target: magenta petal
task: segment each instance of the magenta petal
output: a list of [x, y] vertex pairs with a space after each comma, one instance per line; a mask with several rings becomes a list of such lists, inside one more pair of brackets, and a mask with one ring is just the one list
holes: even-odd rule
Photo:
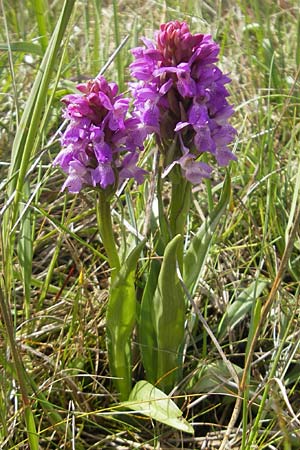
[[169, 90], [172, 86], [173, 85], [173, 81], [174, 80], [170, 79], [160, 87], [159, 92], [160, 95], [165, 95]]
[[111, 162], [112, 160], [112, 150], [108, 143], [102, 142], [100, 143], [96, 143], [94, 146], [94, 151], [98, 162], [102, 164], [103, 163]]
[[199, 162], [193, 162], [187, 166], [185, 170], [185, 178], [193, 184], [198, 184], [202, 182], [203, 178], [209, 178], [212, 169], [208, 166], [203, 163]]
[[81, 162], [77, 160], [73, 160], [69, 165], [69, 175], [66, 180], [62, 187], [62, 191], [63, 190], [67, 187], [70, 193], [78, 193], [81, 189], [82, 185], [90, 182], [90, 175], [88, 170]]
[[212, 139], [210, 130], [208, 126], [203, 126], [199, 127], [193, 127], [196, 129], [196, 133], [194, 139], [194, 143], [198, 153], [206, 152], [207, 151], [212, 153], [213, 154], [215, 153], [216, 145], [214, 140]]
[[113, 108], [110, 100], [108, 96], [105, 94], [101, 92], [98, 94], [99, 98], [99, 99], [104, 107], [108, 110], [111, 110]]
[[100, 187], [104, 189], [108, 186], [114, 184], [115, 178], [113, 170], [110, 164], [100, 164], [97, 168], [92, 170], [92, 175], [91, 173], [93, 187], [94, 186], [100, 185]]
[[144, 123], [154, 131], [158, 131], [159, 129], [159, 111], [158, 107], [154, 104], [152, 104], [148, 103], [147, 108], [144, 110], [142, 118]]
[[197, 184], [201, 182], [203, 178], [209, 178], [212, 170], [208, 164], [201, 162], [195, 161], [195, 155], [188, 153], [179, 158], [178, 163], [180, 164], [186, 178], [189, 181], [193, 184]]
[[82, 181], [81, 177], [80, 177], [74, 173], [74, 174], [68, 176], [63, 185], [61, 189], [61, 191], [63, 191], [67, 188], [70, 193], [79, 193], [82, 187]]
[[225, 148], [226, 149], [218, 149], [216, 154], [216, 158], [219, 165], [222, 166], [227, 166], [231, 160], [237, 160], [237, 158], [230, 150]]
[[74, 151], [73, 146], [68, 146], [70, 147], [63, 148], [56, 157], [53, 162], [54, 167], [55, 166], [59, 165], [64, 171], [68, 171], [68, 170], [70, 163], [73, 159], [74, 155]]
[[120, 170], [120, 174], [119, 174], [121, 183], [124, 179], [130, 178], [134, 178], [138, 184], [142, 184], [144, 180], [144, 178], [147, 173], [148, 172], [136, 166], [136, 164], [138, 160], [138, 156], [137, 152], [132, 154], [128, 154], [124, 159], [122, 162], [122, 169]]
[[189, 112], [189, 120], [192, 125], [198, 125], [202, 126], [207, 124], [209, 119], [207, 108], [205, 104], [201, 104], [195, 103], [191, 108]]
[[191, 125], [190, 124], [189, 122], [178, 122], [174, 130], [176, 132], [178, 132], [179, 131], [187, 126]]

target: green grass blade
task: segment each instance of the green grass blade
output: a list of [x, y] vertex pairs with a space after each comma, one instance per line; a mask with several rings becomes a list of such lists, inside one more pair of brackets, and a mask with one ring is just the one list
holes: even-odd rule
[[[260, 422], [265, 411], [265, 405], [267, 401], [270, 388], [270, 383], [266, 383], [258, 406], [258, 412], [252, 425], [251, 429], [250, 434], [244, 433], [245, 435], [244, 441], [246, 444], [246, 435], [247, 437], [247, 448], [244, 443], [244, 449], [251, 450], [253, 441], [257, 438], [259, 427]], [[278, 369], [279, 362], [287, 342], [290, 331], [292, 324], [295, 319], [294, 314], [296, 313], [293, 313], [285, 329], [283, 337], [277, 350], [274, 356], [270, 370], [269, 379], [270, 381], [276, 376], [276, 372]]]
[[46, 5], [44, 0], [33, 0], [32, 3], [33, 3], [34, 13], [35, 13], [37, 22], [40, 39], [40, 43], [44, 54], [46, 50], [48, 45], [47, 28], [47, 21], [46, 19], [49, 8], [48, 5]]
[[[189, 392], [198, 393], [198, 392], [205, 393], [212, 393], [212, 392], [225, 395], [232, 396], [232, 401], [234, 400], [233, 393], [237, 394], [237, 386], [233, 386], [232, 381], [232, 376], [227, 366], [223, 360], [214, 358], [214, 361], [201, 360], [197, 368], [199, 370], [199, 374], [196, 375], [196, 381], [192, 380]], [[241, 377], [242, 372], [242, 368], [235, 364], [231, 364], [236, 373], [238, 377]]]
[[31, 407], [28, 392], [29, 385], [27, 373], [24, 368], [20, 352], [14, 334], [14, 329], [6, 296], [3, 293], [0, 286], [0, 309], [1, 315], [6, 332], [5, 337], [7, 339], [11, 352], [17, 379], [18, 379], [19, 388], [24, 408], [24, 416], [27, 435], [28, 437], [30, 450], [39, 450], [39, 438], [36, 429], [34, 417]]
[[[21, 222], [21, 226], [19, 239], [18, 254], [22, 272], [23, 276], [24, 293], [25, 311], [25, 317], [27, 321], [30, 317], [31, 288], [32, 262], [33, 251], [32, 232], [32, 211], [28, 207]], [[24, 192], [27, 198], [29, 197], [29, 186], [27, 181], [24, 186]], [[26, 209], [26, 205], [22, 207]]]
[[43, 54], [40, 46], [36, 44], [29, 42], [10, 42], [9, 46], [5, 43], [0, 43], [0, 50], [3, 51], [9, 51], [9, 47], [12, 52], [16, 52], [34, 54], [41, 56]]
[[94, 43], [93, 50], [93, 73], [96, 73], [95, 74], [99, 72], [100, 58], [100, 44], [101, 38], [100, 40], [101, 20], [101, 15], [102, 1], [97, 0], [93, 0], [94, 17], [95, 19], [96, 25], [94, 28], [93, 45]]
[[3, 15], [4, 27], [6, 36], [7, 46], [8, 59], [11, 78], [12, 80], [12, 88], [14, 96], [14, 100], [16, 113], [16, 125], [20, 124], [19, 123], [20, 117], [19, 108], [19, 104], [16, 85], [15, 74], [13, 59], [12, 55], [12, 51], [10, 43], [10, 39], [5, 9], [3, 1], [1, 1], [1, 8]]
[[56, 219], [41, 208], [38, 208], [36, 205], [35, 208], [41, 215], [45, 217], [60, 231], [65, 233], [73, 238], [83, 246], [89, 249], [91, 252], [93, 254], [102, 260], [106, 260], [106, 259], [105, 255], [100, 252], [87, 242], [75, 233], [70, 230], [67, 226], [61, 223]]
[[30, 450], [39, 450], [39, 438], [36, 430], [34, 418], [33, 413], [30, 407], [25, 407], [25, 411], [24, 412], [25, 416], [25, 420], [28, 437]]
[[[120, 36], [119, 23], [118, 4], [117, 0], [113, 0], [113, 4], [114, 24], [115, 45], [116, 49], [120, 44]], [[123, 68], [121, 55], [119, 52], [116, 57], [117, 70], [118, 76], [118, 83], [120, 91], [121, 92], [123, 91], [124, 85], [124, 81]]]
[[297, 31], [296, 38], [297, 45], [296, 48], [296, 64], [298, 70], [300, 67], [300, 12], [298, 9]]
[[43, 109], [45, 105], [45, 98], [47, 98], [47, 92], [51, 78], [56, 62], [59, 49], [74, 6], [75, 0], [66, 0], [62, 12], [55, 29], [37, 75], [30, 95], [14, 140], [12, 151], [12, 158], [9, 173], [9, 178], [12, 177], [8, 191], [8, 198], [15, 192], [15, 196], [12, 208], [11, 219], [13, 224], [17, 215], [19, 201], [22, 194], [22, 190], [26, 173], [29, 163], [34, 142], [37, 136], [40, 136], [39, 123]]

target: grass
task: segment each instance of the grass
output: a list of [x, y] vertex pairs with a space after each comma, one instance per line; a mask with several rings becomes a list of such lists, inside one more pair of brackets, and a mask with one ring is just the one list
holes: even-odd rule
[[[300, 269], [299, 209], [300, 205], [299, 84], [300, 15], [297, 1], [280, 2], [249, 0], [220, 2], [156, 1], [72, 2], [1, 0], [0, 78], [1, 82], [0, 124], [1, 274], [0, 368], [0, 445], [5, 449], [30, 449], [189, 448], [219, 449], [226, 432], [230, 448], [297, 450], [300, 446], [299, 311]], [[108, 369], [104, 332], [109, 270], [98, 234], [93, 192], [86, 190], [77, 196], [59, 193], [64, 176], [50, 165], [59, 149], [57, 129], [61, 126], [61, 98], [80, 80], [93, 77], [104, 68], [106, 77], [125, 85], [129, 75], [126, 69], [131, 59], [129, 49], [137, 44], [141, 35], [151, 36], [160, 23], [172, 19], [186, 20], [193, 30], [212, 34], [221, 46], [221, 67], [231, 75], [231, 100], [235, 105], [234, 123], [240, 132], [234, 146], [239, 160], [231, 165], [232, 195], [229, 208], [216, 233], [194, 300], [199, 314], [191, 315], [189, 322], [192, 331], [187, 344], [183, 381], [173, 394], [185, 418], [194, 426], [195, 436], [189, 436], [136, 414], [120, 414]], [[126, 192], [115, 205], [115, 228], [128, 234], [127, 223], [142, 233], [144, 205], [143, 197], [146, 186], [134, 189], [132, 201]], [[208, 206], [206, 185], [195, 188], [189, 219], [190, 232], [195, 233], [219, 195], [219, 183], [225, 178], [225, 171], [215, 172]], [[141, 365], [136, 351], [134, 379], [142, 379]], [[232, 364], [240, 378], [240, 390], [228, 371]], [[111, 56], [121, 43], [120, 50], [107, 66]]]

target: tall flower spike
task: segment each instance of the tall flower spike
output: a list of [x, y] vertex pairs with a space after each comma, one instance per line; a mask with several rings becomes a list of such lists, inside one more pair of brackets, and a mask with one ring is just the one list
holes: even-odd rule
[[[228, 92], [224, 85], [231, 81], [215, 64], [218, 60], [219, 48], [210, 35], [198, 34], [192, 34], [185, 22], [173, 21], [161, 25], [160, 30], [156, 34], [154, 42], [143, 37], [144, 47], [138, 47], [132, 50], [135, 60], [130, 67], [131, 75], [139, 81], [130, 84], [135, 99], [134, 103], [136, 114], [141, 120], [148, 133], [156, 133], [164, 155], [164, 161], [167, 174], [176, 163], [180, 165], [183, 175], [192, 183], [197, 183], [204, 177], [208, 177], [212, 169], [206, 164], [199, 161], [200, 155], [206, 151], [213, 155], [220, 166], [227, 166], [229, 161], [237, 158], [228, 147], [236, 134], [236, 130], [227, 121], [233, 113], [233, 107], [227, 102]], [[170, 146], [176, 139], [179, 145], [174, 154], [170, 155]]]
[[139, 183], [143, 181], [143, 177], [146, 172], [136, 166], [138, 158], [138, 150], [142, 150], [145, 132], [141, 126], [140, 120], [136, 117], [127, 117], [128, 113], [129, 99], [118, 94], [118, 86], [114, 83], [108, 83], [102, 75], [95, 79], [77, 86], [79, 93], [65, 96], [62, 100], [65, 104], [64, 116], [69, 123], [61, 139], [62, 149], [55, 159], [53, 164], [61, 167], [68, 175], [62, 189], [63, 190], [67, 187], [70, 192], [78, 193], [84, 185], [97, 186], [105, 190], [108, 186], [116, 186], [126, 178], [133, 178]]

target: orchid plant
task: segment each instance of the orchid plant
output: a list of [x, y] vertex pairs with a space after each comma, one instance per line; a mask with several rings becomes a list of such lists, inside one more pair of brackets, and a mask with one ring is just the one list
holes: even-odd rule
[[[219, 48], [210, 35], [192, 34], [185, 22], [173, 21], [162, 25], [153, 40], [143, 38], [143, 45], [132, 50], [134, 60], [130, 66], [131, 77], [135, 80], [129, 83], [131, 99], [119, 94], [117, 84], [107, 82], [103, 75], [77, 86], [78, 92], [62, 98], [65, 104], [64, 115], [68, 125], [61, 139], [62, 149], [54, 161], [68, 175], [62, 189], [68, 188], [70, 193], [77, 193], [86, 186], [94, 188], [97, 195], [97, 215], [100, 234], [111, 270], [111, 279], [106, 321], [108, 355], [111, 373], [122, 400], [127, 400], [131, 390], [131, 345], [133, 328], [137, 326], [142, 360], [147, 380], [169, 393], [179, 380], [182, 373], [187, 306], [186, 291], [193, 295], [211, 240], [211, 236], [227, 204], [230, 193], [229, 179], [225, 182], [219, 203], [190, 242], [186, 252], [183, 245], [193, 186], [201, 183], [203, 179], [209, 179], [215, 165], [226, 166], [236, 158], [228, 146], [233, 141], [236, 131], [228, 122], [234, 110], [227, 100], [229, 94], [225, 86], [231, 79], [217, 67]], [[151, 228], [148, 243], [154, 244], [153, 251], [157, 257], [150, 260], [141, 298], [137, 298], [135, 287], [135, 274], [139, 257], [147, 239], [142, 240], [123, 261], [119, 255], [118, 242], [113, 231], [110, 202], [120, 185], [125, 179], [132, 179], [142, 185], [147, 172], [138, 166], [139, 156], [149, 135], [154, 135], [159, 155], [159, 169], [157, 175], [157, 196], [159, 207], [158, 226]], [[164, 181], [171, 184], [170, 208], [163, 208], [162, 194]], [[141, 302], [138, 315], [136, 302]]]

